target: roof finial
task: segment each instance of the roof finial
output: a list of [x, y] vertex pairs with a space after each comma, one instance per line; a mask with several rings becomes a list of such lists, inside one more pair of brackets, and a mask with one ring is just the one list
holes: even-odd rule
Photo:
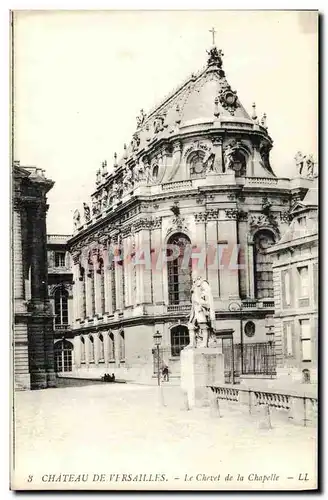
[[213, 26], [211, 30], [208, 31], [211, 33], [212, 33], [212, 45], [215, 46], [215, 34], [217, 33], [215, 29], [214, 28]]
[[107, 162], [106, 160], [102, 162], [102, 176], [106, 176], [107, 174]]
[[264, 113], [262, 118], [261, 121], [261, 126], [265, 128], [267, 128], [267, 117], [266, 113]]
[[127, 146], [125, 142], [124, 145], [124, 159], [126, 160], [128, 156], [127, 153]]
[[116, 168], [118, 166], [117, 161], [117, 154], [115, 151], [114, 156], [114, 168]]
[[256, 109], [256, 105], [255, 102], [253, 102], [252, 107], [253, 108], [252, 119], [255, 120], [257, 119]]

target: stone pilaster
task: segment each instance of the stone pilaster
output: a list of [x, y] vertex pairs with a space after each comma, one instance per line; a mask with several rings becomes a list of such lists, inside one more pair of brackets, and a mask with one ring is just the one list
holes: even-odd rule
[[207, 278], [209, 282], [214, 300], [218, 299], [220, 295], [219, 282], [219, 273], [218, 250], [217, 246], [218, 238], [218, 224], [217, 220], [208, 220], [206, 227], [207, 251], [208, 266], [207, 267]]
[[215, 154], [214, 165], [214, 172], [217, 173], [222, 173], [223, 171], [223, 167], [222, 146], [222, 138], [218, 137], [217, 137], [213, 139], [213, 153]]
[[237, 231], [237, 211], [234, 209], [229, 209], [225, 210], [220, 210], [219, 215], [218, 227], [219, 245], [221, 255], [220, 264], [220, 290], [222, 299], [237, 298], [239, 297], [239, 289], [238, 270], [237, 266], [238, 262]]
[[153, 291], [153, 300], [154, 304], [164, 304], [163, 281], [163, 265], [162, 250], [163, 252], [162, 243], [162, 231], [161, 227], [157, 228], [154, 228], [151, 233], [151, 261], [152, 265]]

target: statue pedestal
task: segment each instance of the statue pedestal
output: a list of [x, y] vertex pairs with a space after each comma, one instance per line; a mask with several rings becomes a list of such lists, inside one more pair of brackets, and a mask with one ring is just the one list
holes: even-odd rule
[[209, 406], [209, 390], [207, 386], [216, 384], [220, 385], [224, 384], [224, 356], [220, 348], [216, 347], [186, 347], [181, 352], [181, 387], [183, 391], [187, 396], [189, 408], [205, 406]]

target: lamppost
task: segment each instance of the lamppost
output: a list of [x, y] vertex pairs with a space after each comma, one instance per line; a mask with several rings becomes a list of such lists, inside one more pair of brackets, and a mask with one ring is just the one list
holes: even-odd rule
[[[238, 311], [239, 313], [240, 327], [240, 350], [241, 370], [241, 374], [243, 374], [243, 370], [244, 362], [243, 357], [244, 359], [243, 340], [243, 324], [242, 313], [243, 315], [242, 306], [243, 308], [242, 303], [233, 301], [235, 302], [230, 303], [228, 307], [230, 311]], [[234, 381], [234, 377], [233, 375], [233, 379]]]
[[155, 334], [153, 335], [154, 343], [156, 348], [157, 354], [157, 378], [158, 386], [160, 386], [160, 348], [162, 336], [158, 330], [157, 330]]
[[269, 347], [271, 352], [268, 356], [268, 358], [272, 358], [272, 365], [270, 371], [271, 378], [272, 378], [275, 361], [274, 344], [274, 317], [270, 315], [266, 316], [265, 320], [266, 336], [267, 334], [269, 340], [268, 341]]

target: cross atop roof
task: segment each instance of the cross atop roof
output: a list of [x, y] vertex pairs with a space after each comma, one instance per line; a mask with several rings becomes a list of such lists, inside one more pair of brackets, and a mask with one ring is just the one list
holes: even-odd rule
[[215, 29], [214, 28], [213, 26], [211, 30], [208, 31], [212, 33], [212, 43], [214, 47], [215, 44], [215, 34], [217, 33]]

